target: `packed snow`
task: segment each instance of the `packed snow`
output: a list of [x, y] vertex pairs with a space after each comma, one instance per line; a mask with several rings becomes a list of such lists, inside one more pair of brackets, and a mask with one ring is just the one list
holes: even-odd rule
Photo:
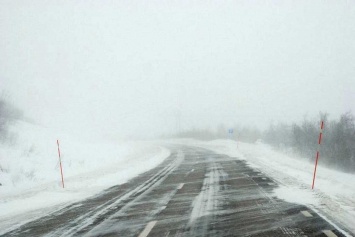
[[[334, 170], [323, 166], [321, 157], [320, 156], [317, 172], [314, 190], [311, 189], [314, 168], [314, 164], [309, 162], [304, 158], [298, 157], [290, 152], [289, 153], [274, 150], [273, 148], [261, 142], [253, 144], [238, 142], [231, 140], [217, 140], [205, 142], [191, 139], [181, 139], [171, 141], [176, 143], [196, 146], [212, 150], [218, 153], [227, 155], [241, 159], [246, 160], [249, 165], [275, 180], [280, 186], [274, 191], [275, 196], [286, 201], [294, 203], [302, 204], [307, 206], [340, 228], [344, 227], [355, 234], [355, 175]], [[345, 235], [352, 236], [350, 235], [344, 232]]]
[[[17, 135], [10, 143], [0, 145], [1, 184], [0, 189], [0, 234], [28, 221], [56, 210], [74, 202], [93, 195], [111, 186], [121, 184], [143, 172], [150, 170], [159, 164], [170, 155], [170, 151], [153, 143], [147, 142], [132, 142], [94, 141], [94, 139], [83, 141], [67, 134], [61, 134], [44, 127], [24, 122], [20, 122], [11, 128], [11, 133]], [[59, 139], [64, 177], [65, 188], [62, 187], [56, 139]]]

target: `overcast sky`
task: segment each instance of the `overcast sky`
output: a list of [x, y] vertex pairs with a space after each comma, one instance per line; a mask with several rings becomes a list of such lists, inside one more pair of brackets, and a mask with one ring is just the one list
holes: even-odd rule
[[347, 111], [355, 112], [355, 1], [349, 1], [143, 1], [2, 1], [0, 3], [0, 90], [11, 95], [12, 100], [30, 117], [44, 126], [91, 135], [96, 134], [109, 137], [150, 136], [175, 131], [178, 114], [181, 113], [181, 127], [185, 129], [193, 127], [215, 127], [222, 123], [226, 125], [235, 124], [258, 126], [265, 129], [271, 121], [293, 122], [302, 120], [305, 115], [312, 117], [317, 115], [319, 111], [326, 111], [334, 118]]

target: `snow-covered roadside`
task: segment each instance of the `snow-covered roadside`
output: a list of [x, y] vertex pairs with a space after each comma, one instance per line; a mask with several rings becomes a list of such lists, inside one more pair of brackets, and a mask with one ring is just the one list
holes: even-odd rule
[[40, 216], [47, 214], [73, 202], [86, 198], [114, 185], [121, 184], [138, 175], [155, 167], [170, 155], [170, 151], [153, 143], [147, 142], [84, 142], [64, 134], [60, 135], [62, 160], [65, 179], [65, 188], [61, 188], [61, 183], [56, 141], [52, 131], [42, 127], [25, 123], [20, 123], [14, 128], [19, 135], [15, 144], [0, 145], [0, 164], [3, 170], [0, 174], [0, 222], [0, 234], [12, 229], [17, 225], [22, 224]]
[[311, 189], [313, 174], [314, 164], [308, 162], [304, 159], [297, 158], [274, 150], [269, 146], [261, 143], [255, 144], [242, 143], [229, 140], [219, 140], [204, 142], [191, 139], [182, 139], [180, 140], [174, 140], [173, 142], [187, 145], [191, 145], [213, 150], [218, 153], [224, 154], [246, 160], [249, 165], [259, 170], [279, 183], [279, 187], [275, 191], [275, 196], [289, 202], [302, 204], [311, 208], [319, 213], [328, 217], [340, 226], [343, 226], [355, 234], [355, 175], [341, 172], [329, 169], [323, 166], [320, 158], [314, 190]]

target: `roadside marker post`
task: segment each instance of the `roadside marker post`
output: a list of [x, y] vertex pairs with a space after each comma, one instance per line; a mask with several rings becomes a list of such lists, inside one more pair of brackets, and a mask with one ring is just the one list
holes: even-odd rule
[[316, 173], [318, 162], [318, 161], [320, 154], [320, 148], [322, 137], [323, 130], [324, 126], [324, 121], [321, 121], [321, 127], [319, 136], [318, 141], [318, 147], [316, 155], [316, 158], [314, 171], [312, 185], [312, 189], [314, 189], [314, 185], [315, 181]]
[[233, 139], [233, 133], [234, 131], [231, 127], [229, 130], [228, 128], [229, 139]]
[[58, 152], [59, 158], [60, 169], [61, 173], [62, 186], [64, 189], [64, 184], [63, 171], [62, 167], [61, 156], [59, 144], [59, 140], [57, 139]]
[[239, 133], [237, 133], [235, 137], [236, 137], [236, 141], [237, 149], [239, 149]]

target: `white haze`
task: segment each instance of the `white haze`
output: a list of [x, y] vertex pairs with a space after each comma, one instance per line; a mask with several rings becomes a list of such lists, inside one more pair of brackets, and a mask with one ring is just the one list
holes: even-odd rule
[[86, 136], [114, 138], [135, 137], [151, 137], [176, 131], [178, 117], [182, 129], [197, 127], [213, 127], [219, 124], [239, 124], [266, 128], [271, 121], [289, 122], [302, 120], [305, 114], [315, 116], [320, 111], [328, 112], [333, 117], [337, 117], [342, 113], [355, 110], [355, 2], [351, 1], [61, 1], [15, 1], [0, 2], [0, 90], [10, 95], [12, 100], [33, 120], [45, 126]]

